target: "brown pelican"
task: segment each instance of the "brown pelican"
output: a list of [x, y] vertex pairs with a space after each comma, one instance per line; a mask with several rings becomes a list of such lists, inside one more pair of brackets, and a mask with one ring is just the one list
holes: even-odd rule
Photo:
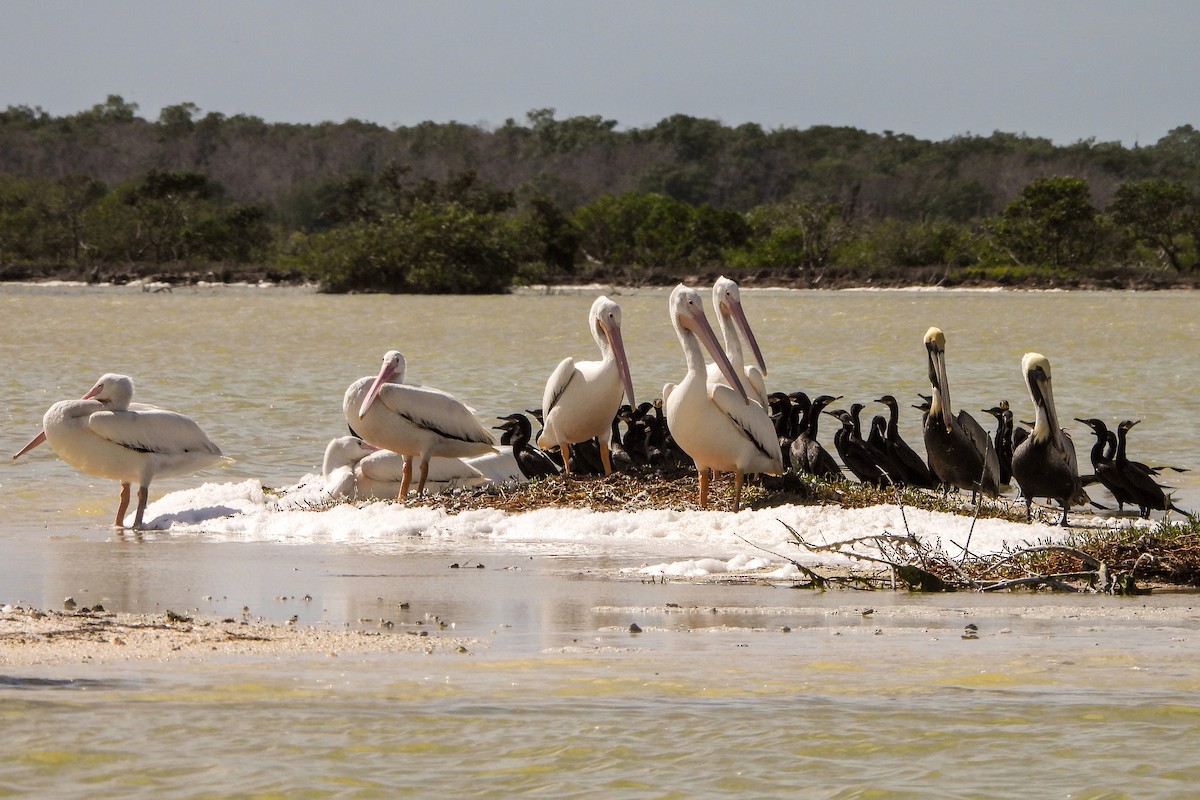
[[[687, 374], [678, 386], [668, 383], [663, 389], [663, 400], [669, 429], [679, 447], [691, 457], [698, 471], [700, 506], [706, 507], [711, 472], [733, 472], [735, 476], [734, 510], [739, 510], [742, 484], [746, 473], [781, 474], [783, 467], [778, 441], [772, 423], [763, 407], [749, 399], [741, 380], [718, 343], [703, 310], [701, 298], [696, 291], [680, 284], [672, 292], [668, 301], [671, 319], [685, 356]], [[729, 385], [707, 383], [702, 344], [720, 367]]]
[[999, 464], [994, 448], [987, 434], [973, 417], [964, 410], [953, 415], [945, 361], [945, 336], [939, 328], [931, 327], [924, 336], [932, 393], [929, 413], [924, 423], [924, 441], [931, 471], [943, 484], [985, 493], [995, 498], [999, 493]]
[[52, 405], [43, 416], [43, 429], [12, 458], [17, 458], [45, 442], [67, 463], [86, 474], [120, 481], [120, 497], [114, 527], [123, 527], [133, 482], [139, 485], [133, 528], [141, 528], [148, 497], [148, 487], [153, 478], [187, 475], [226, 460], [193, 419], [180, 414], [132, 401], [134, 386], [128, 375], [104, 374], [81, 399], [60, 401]]
[[1078, 470], [1075, 449], [1070, 435], [1060, 427], [1053, 397], [1050, 363], [1043, 354], [1030, 352], [1023, 357], [1021, 367], [1036, 413], [1033, 431], [1014, 451], [1012, 465], [1013, 477], [1019, 485], [1027, 507], [1027, 518], [1031, 518], [1033, 497], [1048, 497], [1056, 500], [1064, 507], [1060, 524], [1066, 527], [1068, 509], [1074, 503], [1085, 500]]
[[610, 450], [613, 424], [624, 394], [631, 406], [636, 403], [621, 331], [621, 308], [606, 296], [599, 296], [589, 310], [589, 329], [599, 349], [601, 358], [597, 361], [577, 361], [571, 357], [563, 358], [545, 384], [541, 408], [544, 415], [544, 427], [537, 440], [538, 447], [547, 449], [558, 446], [562, 452], [565, 474], [571, 475], [571, 462], [568, 446], [597, 438], [599, 443], [599, 453], [605, 475], [611, 474]]
[[471, 409], [452, 396], [437, 389], [403, 383], [406, 364], [403, 354], [393, 350], [385, 354], [378, 376], [361, 378], [348, 387], [343, 399], [343, 413], [350, 427], [368, 443], [403, 456], [403, 471], [398, 498], [404, 500], [411, 483], [413, 461], [419, 464], [418, 494], [423, 494], [429, 474], [430, 459], [434, 457], [464, 458], [496, 452], [493, 437], [479, 422]]

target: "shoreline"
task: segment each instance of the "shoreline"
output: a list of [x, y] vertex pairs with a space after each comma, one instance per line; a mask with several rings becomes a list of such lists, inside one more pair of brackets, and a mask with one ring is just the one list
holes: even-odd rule
[[[968, 273], [952, 274], [945, 268], [912, 268], [877, 270], [831, 267], [818, 270], [757, 270], [750, 272], [732, 272], [742, 289], [951, 291], [956, 290], [1094, 291], [1159, 291], [1200, 289], [1200, 273], [1177, 273], [1140, 269], [1104, 270], [1091, 274], [986, 278]], [[255, 267], [193, 269], [183, 265], [133, 264], [103, 269], [72, 266], [11, 265], [0, 269], [0, 285], [54, 285], [110, 287], [136, 286], [147, 292], [194, 287], [285, 287], [324, 292], [319, 283], [311, 281], [297, 271]], [[710, 284], [729, 269], [715, 268], [678, 274], [659, 269], [647, 269], [637, 275], [606, 275], [593, 272], [553, 276], [544, 284], [512, 284], [506, 293], [552, 294], [581, 287], [613, 287], [629, 289], [670, 288], [680, 281], [690, 285]]]
[[26, 667], [71, 664], [105, 664], [138, 661], [177, 662], [236, 657], [306, 657], [335, 658], [342, 654], [408, 653], [439, 654], [466, 654], [487, 644], [476, 639], [432, 634], [427, 631], [373, 632], [349, 629], [337, 630], [310, 625], [270, 622], [260, 619], [237, 619], [203, 615], [113, 613], [93, 608], [74, 611], [55, 611], [8, 605], [0, 607], [0, 667]]

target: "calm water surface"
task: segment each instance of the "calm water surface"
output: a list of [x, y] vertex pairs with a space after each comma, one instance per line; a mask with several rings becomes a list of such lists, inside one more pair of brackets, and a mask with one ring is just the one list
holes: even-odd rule
[[[420, 540], [337, 546], [199, 541], [170, 533], [118, 540], [108, 528], [116, 487], [81, 475], [44, 453], [0, 468], [0, 600], [55, 607], [66, 594], [104, 597], [114, 610], [146, 611], [183, 606], [222, 614], [245, 603], [266, 617], [363, 626], [408, 600], [415, 613], [435, 613], [482, 642], [470, 655], [258, 661], [193, 665], [87, 665], [18, 670], [0, 679], [6, 757], [0, 761], [0, 796], [117, 797], [690, 796], [1183, 798], [1196, 796], [1200, 617], [1187, 594], [1147, 598], [819, 596], [761, 587], [646, 585], [591, 578], [594, 571], [629, 565], [621, 552], [590, 559], [469, 544], [470, 552]], [[384, 350], [404, 351], [412, 380], [452, 391], [487, 419], [538, 404], [544, 380], [563, 356], [591, 357], [585, 316], [594, 294], [508, 297], [330, 297], [297, 290], [234, 288], [147, 293], [135, 287], [99, 289], [0, 286], [3, 446], [9, 455], [25, 443], [52, 401], [81, 395], [106, 370], [133, 374], [141, 399], [193, 415], [237, 463], [201, 477], [155, 483], [152, 497], [205, 480], [257, 479], [281, 487], [318, 468], [325, 441], [343, 432], [340, 397], [351, 380], [375, 372]], [[930, 324], [944, 328], [954, 403], [973, 412], [1007, 398], [1019, 418], [1033, 415], [1018, 368], [1023, 353], [1037, 349], [1052, 360], [1060, 416], [1142, 419], [1131, 437], [1130, 453], [1144, 461], [1197, 467], [1196, 391], [1200, 365], [1194, 293], [810, 292], [758, 291], [743, 295], [776, 388], [828, 392], [867, 403], [886, 391], [909, 403], [928, 388], [921, 337]], [[682, 356], [665, 314], [666, 291], [619, 294], [638, 399], [651, 399], [683, 373]], [[1200, 476], [1168, 473], [1182, 507], [1200, 507]], [[447, 572], [449, 558], [483, 561], [489, 569]], [[273, 599], [307, 593], [322, 600], [311, 610]], [[907, 439], [919, 442], [917, 411], [902, 420]], [[979, 640], [960, 638], [967, 620], [980, 624]], [[1071, 422], [1085, 461], [1088, 436]], [[668, 602], [691, 612], [666, 614]]]

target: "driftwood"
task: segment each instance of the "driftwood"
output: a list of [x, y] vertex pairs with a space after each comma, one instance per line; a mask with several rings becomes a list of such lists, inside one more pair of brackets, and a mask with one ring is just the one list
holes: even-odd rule
[[[1155, 556], [1143, 551], [1126, 571], [1112, 570], [1104, 559], [1078, 547], [1061, 544], [1037, 544], [1018, 548], [998, 555], [978, 556], [961, 546], [963, 555], [957, 561], [909, 531], [902, 534], [887, 532], [821, 544], [808, 541], [793, 527], [779, 519], [796, 545], [815, 553], [833, 553], [853, 560], [887, 568], [876, 573], [834, 577], [826, 576], [790, 557], [783, 556], [807, 576], [811, 587], [822, 588], [836, 582], [878, 588], [902, 586], [912, 591], [941, 592], [964, 590], [991, 592], [1021, 588], [1036, 589], [1045, 587], [1055, 591], [1124, 594], [1145, 593], [1135, 582], [1136, 571], [1144, 564], [1154, 564]], [[1070, 570], [1046, 568], [1061, 563], [1064, 558], [1076, 563], [1082, 568]], [[862, 546], [871, 547], [875, 552], [863, 553]]]

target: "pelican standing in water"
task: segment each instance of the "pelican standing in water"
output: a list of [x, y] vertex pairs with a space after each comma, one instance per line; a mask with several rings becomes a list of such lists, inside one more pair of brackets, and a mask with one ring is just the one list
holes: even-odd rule
[[976, 420], [965, 410], [953, 415], [945, 359], [945, 335], [938, 327], [930, 327], [924, 337], [932, 393], [928, 415], [924, 421], [924, 442], [931, 471], [944, 484], [981, 492], [995, 498], [999, 493], [999, 462], [990, 438]]
[[1068, 508], [1082, 495], [1082, 484], [1078, 471], [1076, 453], [1071, 437], [1060, 427], [1053, 398], [1050, 364], [1047, 358], [1040, 353], [1026, 353], [1022, 360], [1022, 371], [1036, 414], [1033, 431], [1012, 453], [1012, 475], [1020, 487], [1027, 505], [1027, 518], [1031, 518], [1033, 497], [1049, 497], [1058, 501], [1064, 508], [1060, 524], [1066, 527]]
[[411, 485], [413, 461], [419, 464], [418, 494], [424, 493], [431, 457], [464, 458], [496, 452], [492, 435], [474, 416], [472, 410], [451, 395], [436, 389], [403, 383], [406, 361], [400, 352], [393, 350], [386, 353], [378, 375], [364, 377], [350, 385], [344, 394], [343, 413], [352, 430], [368, 443], [404, 456], [398, 499], [404, 500]]
[[[746, 473], [782, 474], [783, 469], [781, 452], [773, 424], [763, 407], [749, 399], [741, 379], [718, 343], [704, 312], [700, 294], [680, 283], [671, 293], [669, 303], [671, 318], [685, 356], [688, 372], [679, 385], [667, 383], [662, 392], [668, 426], [676, 443], [694, 462], [698, 472], [700, 507], [707, 507], [710, 472], [733, 472], [735, 476], [734, 511], [739, 510], [742, 485]], [[729, 384], [708, 384], [702, 344], [710, 353]]]
[[630, 372], [621, 331], [621, 308], [604, 295], [594, 301], [589, 312], [589, 329], [602, 355], [599, 361], [576, 361], [571, 357], [564, 358], [550, 376], [545, 386], [542, 402], [543, 428], [536, 445], [544, 449], [559, 446], [563, 458], [564, 472], [569, 476], [571, 472], [569, 446], [595, 438], [599, 440], [602, 468], [606, 476], [612, 473], [610, 453], [613, 423], [624, 395], [632, 408], [636, 406]]
[[114, 526], [121, 529], [129, 503], [132, 482], [139, 485], [133, 529], [141, 528], [148, 497], [148, 487], [153, 478], [187, 475], [227, 459], [193, 420], [181, 414], [132, 401], [135, 386], [129, 376], [107, 373], [81, 399], [61, 401], [51, 406], [43, 417], [43, 430], [12, 458], [17, 458], [45, 442], [68, 464], [89, 475], [117, 480], [121, 485], [120, 499]]
[[[713, 284], [712, 301], [722, 335], [725, 352], [734, 371], [741, 377], [751, 399], [757, 400], [764, 409], [769, 409], [769, 401], [765, 385], [766, 367], [763, 355], [744, 312], [737, 283], [723, 276]], [[707, 379], [709, 383], [727, 383], [718, 365], [714, 363], [707, 366]], [[755, 364], [746, 364], [741, 343], [743, 335], [755, 359]]]

